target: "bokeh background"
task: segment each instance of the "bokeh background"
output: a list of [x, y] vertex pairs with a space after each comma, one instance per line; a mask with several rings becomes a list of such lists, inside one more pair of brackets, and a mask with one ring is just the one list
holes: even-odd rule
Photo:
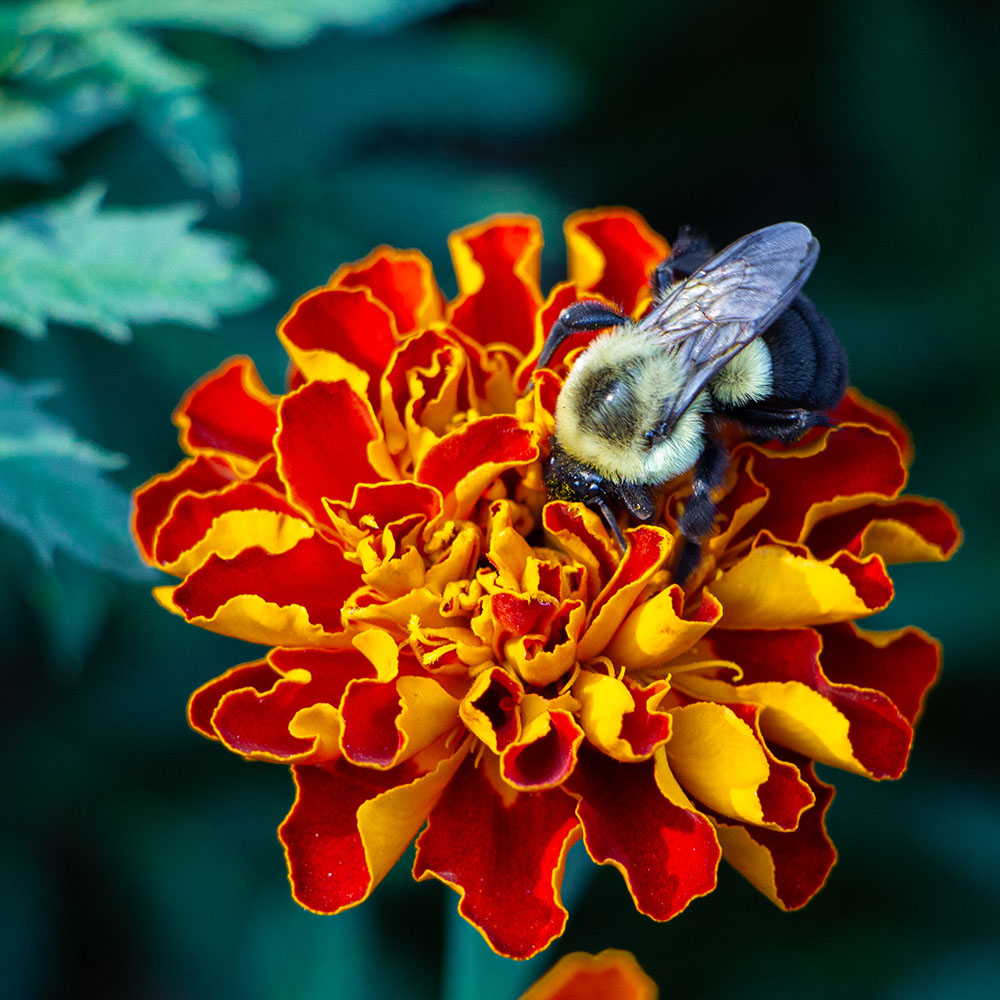
[[[0, 367], [21, 385], [1, 408], [7, 434], [21, 414], [72, 437], [29, 476], [0, 436], [0, 553], [0, 655], [4, 664], [0, 854], [0, 978], [5, 996], [215, 1000], [311, 1000], [363, 997], [512, 998], [565, 950], [630, 948], [668, 996], [922, 998], [1000, 996], [1000, 813], [995, 746], [1000, 687], [996, 641], [998, 346], [995, 315], [1000, 261], [999, 8], [967, 2], [777, 3], [562, 0], [308, 0], [46, 0], [0, 6]], [[255, 650], [189, 627], [157, 607], [115, 521], [84, 516], [76, 497], [105, 498], [102, 511], [123, 512], [125, 493], [180, 458], [169, 414], [188, 384], [232, 353], [251, 354], [271, 387], [281, 387], [285, 361], [272, 330], [294, 298], [379, 243], [423, 249], [446, 290], [455, 291], [445, 244], [448, 231], [499, 210], [537, 213], [546, 230], [543, 285], [563, 275], [562, 218], [574, 209], [603, 204], [632, 205], [668, 238], [682, 222], [697, 222], [719, 246], [756, 227], [791, 217], [808, 223], [824, 247], [809, 289], [847, 345], [855, 385], [903, 415], [917, 443], [911, 490], [945, 499], [960, 515], [967, 541], [950, 564], [896, 568], [897, 600], [873, 625], [919, 624], [944, 641], [945, 669], [920, 727], [907, 776], [881, 787], [841, 773], [828, 825], [841, 857], [825, 889], [801, 913], [783, 914], [724, 866], [717, 891], [665, 926], [637, 916], [619, 875], [604, 868], [588, 879], [579, 844], [569, 858], [570, 924], [564, 937], [527, 966], [498, 960], [454, 915], [455, 896], [436, 884], [413, 884], [406, 857], [363, 907], [337, 917], [309, 916], [291, 901], [275, 829], [293, 797], [287, 769], [243, 762], [187, 730], [183, 710], [189, 691]], [[93, 282], [135, 282], [97, 316], [81, 307], [80, 272]], [[165, 276], [162, 253], [169, 220], [194, 270]], [[46, 493], [46, 523], [15, 517], [29, 487]], [[211, 231], [237, 238], [228, 245], [196, 243]], [[195, 202], [204, 214], [177, 215], [172, 205]], [[205, 316], [182, 303], [203, 296]], [[59, 271], [72, 258], [77, 286]], [[161, 298], [142, 304], [143, 282]]]

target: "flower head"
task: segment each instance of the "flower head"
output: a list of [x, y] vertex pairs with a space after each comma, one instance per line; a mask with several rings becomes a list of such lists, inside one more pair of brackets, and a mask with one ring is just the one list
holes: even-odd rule
[[187, 459], [137, 492], [134, 530], [145, 558], [183, 580], [156, 592], [161, 604], [194, 624], [272, 648], [202, 687], [190, 700], [190, 724], [244, 757], [292, 765], [298, 793], [281, 830], [295, 898], [310, 910], [330, 914], [363, 901], [417, 836], [414, 876], [440, 879], [461, 894], [460, 911], [501, 954], [525, 958], [543, 948], [565, 928], [560, 883], [566, 851], [580, 836], [593, 860], [619, 868], [640, 912], [664, 921], [713, 888], [722, 855], [781, 908], [800, 907], [821, 887], [836, 857], [823, 823], [833, 790], [814, 775], [813, 760], [879, 779], [902, 774], [925, 692], [938, 673], [939, 647], [918, 629], [868, 633], [854, 623], [885, 608], [893, 594], [887, 563], [946, 558], [959, 542], [955, 520], [938, 502], [901, 495], [911, 455], [908, 437], [892, 415], [852, 392], [835, 413], [836, 425], [783, 448], [737, 443], [701, 564], [682, 589], [670, 579], [670, 559], [687, 478], [670, 484], [660, 520], [627, 530], [623, 556], [597, 516], [575, 502], [547, 501], [541, 471], [566, 360], [531, 376], [544, 336], [560, 311], [581, 296], [605, 298], [638, 315], [648, 306], [647, 276], [669, 248], [635, 213], [618, 210], [577, 213], [566, 224], [570, 279], [543, 295], [539, 286], [540, 230], [533, 218], [497, 217], [452, 235], [459, 294], [447, 302], [421, 254], [381, 247], [299, 300], [278, 328], [292, 363], [287, 392], [271, 394], [246, 358], [234, 358], [191, 388], [174, 415]]

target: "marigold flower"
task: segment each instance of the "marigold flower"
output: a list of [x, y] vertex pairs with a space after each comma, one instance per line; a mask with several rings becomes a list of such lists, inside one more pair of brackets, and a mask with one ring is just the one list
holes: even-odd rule
[[595, 955], [576, 951], [564, 956], [522, 995], [521, 1000], [657, 1000], [659, 993], [655, 983], [644, 971], [630, 952], [614, 949], [607, 949]]
[[162, 605], [196, 625], [272, 648], [202, 687], [190, 699], [191, 726], [244, 757], [291, 765], [298, 793], [280, 832], [296, 900], [313, 911], [331, 914], [363, 901], [417, 836], [414, 877], [439, 879], [460, 893], [459, 910], [500, 954], [524, 959], [547, 946], [566, 926], [559, 888], [567, 851], [580, 836], [594, 861], [619, 868], [640, 912], [664, 921], [713, 888], [721, 855], [781, 908], [799, 908], [821, 887], [836, 857], [823, 823], [833, 790], [814, 774], [814, 760], [878, 779], [899, 777], [906, 765], [914, 723], [939, 667], [939, 646], [919, 629], [866, 633], [854, 623], [885, 608], [893, 594], [887, 563], [948, 558], [959, 541], [954, 517], [936, 501], [901, 496], [911, 456], [909, 439], [895, 417], [852, 391], [835, 414], [837, 424], [786, 448], [737, 443], [702, 563], [682, 590], [667, 571], [686, 480], [672, 483], [661, 521], [629, 529], [623, 557], [596, 515], [576, 503], [546, 502], [541, 472], [565, 361], [530, 378], [544, 336], [561, 309], [581, 296], [606, 298], [639, 315], [648, 304], [647, 276], [669, 247], [632, 211], [603, 210], [575, 214], [566, 224], [570, 279], [543, 295], [539, 285], [540, 227], [531, 217], [498, 217], [455, 233], [450, 242], [460, 293], [446, 302], [422, 254], [381, 247], [297, 301], [277, 331], [292, 360], [287, 392], [269, 393], [248, 358], [233, 358], [192, 387], [174, 414], [187, 459], [136, 494], [134, 532], [146, 559], [183, 580], [155, 591]]

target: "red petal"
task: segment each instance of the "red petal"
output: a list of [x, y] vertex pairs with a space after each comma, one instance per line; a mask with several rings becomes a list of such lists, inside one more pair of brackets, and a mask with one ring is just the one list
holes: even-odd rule
[[803, 758], [792, 755], [804, 780], [808, 783], [816, 798], [816, 804], [804, 812], [796, 829], [790, 832], [777, 831], [720, 818], [720, 838], [726, 846], [726, 858], [731, 858], [726, 835], [726, 827], [741, 831], [744, 838], [758, 845], [770, 856], [770, 878], [774, 886], [758, 885], [758, 880], [740, 864], [735, 865], [756, 884], [784, 908], [790, 910], [804, 906], [823, 885], [836, 859], [836, 851], [828, 837], [825, 826], [825, 815], [833, 796], [833, 788], [816, 777], [812, 764]]
[[355, 767], [342, 758], [319, 765], [297, 765], [292, 767], [298, 793], [291, 811], [279, 828], [279, 837], [284, 845], [295, 899], [313, 912], [334, 913], [363, 900], [374, 886], [376, 880], [370, 867], [359, 825], [358, 811], [367, 803], [419, 777], [419, 770], [410, 761], [387, 771]]
[[[447, 435], [429, 449], [418, 466], [415, 476], [417, 482], [437, 488], [445, 498], [457, 496], [457, 488], [462, 480], [485, 467], [490, 480], [482, 484], [484, 488], [505, 469], [530, 462], [538, 455], [530, 432], [512, 415], [495, 415], [476, 420]], [[460, 518], [468, 516], [469, 499], [476, 500], [479, 496], [469, 496], [459, 507], [454, 516]]]
[[908, 467], [913, 461], [913, 446], [908, 431], [897, 415], [887, 408], [865, 397], [854, 388], [850, 388], [842, 401], [830, 414], [836, 423], [861, 423], [889, 433], [895, 440], [903, 457], [904, 462]]
[[571, 799], [560, 790], [515, 794], [510, 801], [502, 800], [484, 773], [485, 761], [477, 768], [472, 756], [464, 762], [430, 815], [428, 826], [418, 838], [414, 877], [421, 880], [434, 875], [463, 894], [458, 911], [482, 932], [494, 951], [511, 958], [527, 958], [546, 947], [565, 927], [567, 915], [558, 892], [566, 852], [578, 828]]
[[230, 749], [245, 756], [285, 759], [300, 757], [313, 749], [313, 739], [294, 737], [288, 729], [297, 711], [319, 704], [339, 706], [346, 687], [352, 679], [371, 677], [376, 672], [369, 660], [355, 650], [289, 649], [273, 651], [272, 661], [277, 659], [282, 671], [307, 670], [310, 675], [309, 681], [284, 679], [278, 673], [272, 673], [273, 686], [268, 689], [243, 688], [224, 695], [212, 719], [213, 726]]
[[399, 334], [404, 335], [426, 323], [432, 317], [439, 318], [443, 309], [442, 298], [434, 280], [430, 263], [420, 252], [404, 251], [383, 247], [375, 250], [367, 258], [352, 265], [346, 265], [338, 270], [331, 280], [330, 286], [348, 288], [366, 288], [393, 314]]
[[212, 739], [219, 739], [212, 722], [212, 716], [223, 697], [231, 691], [248, 688], [261, 692], [269, 690], [277, 678], [277, 674], [270, 664], [263, 660], [234, 667], [218, 677], [197, 689], [191, 696], [188, 703], [188, 722], [195, 730]]
[[164, 565], [172, 563], [204, 537], [217, 517], [230, 510], [269, 510], [298, 516], [296, 509], [272, 490], [254, 483], [243, 482], [224, 490], [205, 495], [188, 494], [179, 498], [157, 536], [154, 554], [158, 563]]
[[350, 500], [356, 485], [383, 479], [369, 463], [367, 445], [378, 438], [380, 433], [369, 404], [354, 392], [346, 382], [317, 382], [307, 383], [300, 389], [284, 397], [279, 409], [280, 428], [275, 441], [281, 475], [288, 486], [289, 494], [317, 523], [328, 523], [329, 519], [322, 503], [322, 498]]
[[895, 496], [905, 483], [906, 474], [897, 445], [890, 437], [866, 427], [848, 425], [833, 429], [826, 436], [824, 449], [808, 456], [754, 454], [751, 467], [753, 477], [771, 492], [762, 510], [751, 523], [755, 531], [768, 530], [777, 538], [794, 542], [799, 541], [806, 526], [806, 518], [814, 504], [827, 503], [839, 497], [852, 497], [868, 494], [889, 497]]
[[393, 316], [387, 308], [372, 299], [363, 289], [320, 288], [299, 299], [279, 326], [279, 333], [301, 350], [323, 350], [335, 352], [368, 374], [372, 389], [371, 398], [377, 403], [378, 382], [396, 346], [397, 338]]
[[314, 535], [281, 554], [270, 554], [258, 547], [251, 548], [228, 560], [213, 555], [174, 590], [173, 601], [189, 620], [195, 617], [211, 618], [231, 597], [254, 593], [267, 601], [280, 606], [300, 605], [305, 608], [312, 623], [332, 632], [341, 631], [341, 610], [345, 600], [361, 583], [358, 567], [346, 561], [338, 548]]
[[583, 733], [570, 712], [558, 710], [550, 712], [551, 728], [538, 740], [509, 747], [501, 756], [501, 772], [505, 780], [516, 787], [527, 790], [551, 788], [559, 784], [574, 770], [577, 760], [577, 750], [583, 738]]
[[716, 654], [721, 658], [738, 663], [743, 670], [742, 685], [771, 681], [796, 681], [808, 685], [829, 701], [849, 721], [848, 738], [856, 758], [875, 778], [898, 777], [904, 771], [912, 739], [912, 728], [889, 698], [874, 688], [878, 678], [863, 687], [831, 682], [820, 667], [821, 636], [813, 629], [746, 631], [715, 629], [709, 637]]
[[174, 415], [175, 423], [181, 428], [181, 446], [192, 452], [203, 450], [226, 452], [258, 461], [272, 450], [272, 441], [276, 428], [275, 398], [265, 390], [251, 360], [236, 356], [198, 382], [188, 391]]
[[662, 744], [668, 739], [670, 732], [670, 714], [665, 710], [656, 709], [651, 711], [648, 706], [649, 701], [661, 693], [664, 686], [662, 682], [655, 682], [644, 687], [630, 684], [629, 691], [635, 701], [635, 707], [623, 715], [620, 737], [628, 742], [636, 756], [645, 757], [651, 754], [656, 747]]
[[649, 276], [654, 268], [669, 253], [669, 247], [663, 238], [654, 233], [639, 214], [625, 208], [576, 213], [566, 221], [567, 237], [573, 229], [587, 237], [604, 257], [603, 274], [597, 282], [588, 284], [587, 291], [596, 292], [617, 303], [627, 312], [631, 313], [648, 287]]
[[510, 216], [488, 221], [452, 234], [449, 241], [459, 285], [459, 296], [449, 308], [448, 317], [451, 323], [481, 344], [501, 343], [510, 344], [525, 354], [531, 349], [536, 312], [541, 304], [541, 296], [538, 286], [539, 263], [542, 239], [539, 225], [536, 219]]
[[822, 670], [832, 682], [862, 688], [868, 688], [884, 692], [912, 725], [921, 712], [925, 695], [936, 679], [940, 668], [940, 645], [914, 627], [895, 633], [862, 633], [854, 625], [842, 624], [819, 628], [822, 639]]
[[133, 528], [136, 539], [144, 555], [151, 561], [156, 532], [166, 517], [174, 500], [184, 492], [206, 493], [220, 488], [232, 482], [235, 474], [226, 462], [219, 458], [200, 455], [179, 465], [172, 472], [152, 479], [134, 494]]
[[581, 748], [578, 766], [564, 787], [580, 800], [576, 810], [583, 827], [585, 843], [590, 856], [600, 864], [612, 864], [622, 872], [639, 911], [657, 920], [667, 920], [683, 910], [693, 898], [708, 893], [715, 887], [720, 850], [710, 823], [700, 813], [677, 806], [662, 795], [654, 776], [654, 762], [621, 763], [585, 745]]
[[912, 497], [906, 497], [893, 502], [868, 504], [862, 507], [826, 518], [818, 523], [808, 535], [806, 541], [811, 551], [820, 559], [828, 558], [843, 548], [857, 555], [861, 554], [866, 529], [876, 521], [891, 520], [902, 522], [928, 543], [940, 549], [940, 558], [947, 558], [953, 553], [961, 538], [961, 533], [953, 514], [936, 501]]

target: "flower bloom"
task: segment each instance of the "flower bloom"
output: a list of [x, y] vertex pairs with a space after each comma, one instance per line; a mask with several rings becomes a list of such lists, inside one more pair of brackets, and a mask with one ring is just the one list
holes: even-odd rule
[[630, 952], [614, 949], [607, 949], [594, 956], [580, 951], [565, 955], [522, 996], [519, 1000], [657, 1000], [659, 993], [655, 983], [643, 970]]
[[544, 296], [539, 286], [540, 228], [530, 217], [498, 217], [453, 234], [450, 244], [460, 291], [447, 302], [422, 254], [381, 247], [296, 302], [277, 332], [292, 361], [287, 392], [269, 393], [247, 358], [232, 359], [194, 385], [174, 413], [186, 459], [136, 494], [134, 532], [146, 559], [183, 580], [155, 591], [165, 608], [202, 627], [271, 648], [264, 657], [239, 665], [195, 692], [188, 707], [192, 727], [246, 758], [291, 765], [298, 794], [280, 829], [295, 899], [314, 912], [334, 913], [363, 901], [417, 836], [414, 877], [441, 879], [460, 894], [459, 910], [499, 953], [523, 959], [546, 947], [566, 926], [559, 888], [567, 849], [581, 836], [592, 860], [618, 868], [640, 912], [664, 921], [713, 888], [722, 855], [781, 908], [799, 908], [821, 887], [836, 857], [823, 823], [833, 790], [815, 776], [814, 760], [877, 779], [899, 777], [906, 765], [915, 720], [939, 666], [939, 647], [919, 629], [866, 633], [854, 623], [885, 608], [894, 594], [887, 563], [947, 558], [959, 542], [956, 521], [938, 502], [902, 495], [912, 450], [895, 417], [852, 392], [835, 413], [836, 424], [785, 448], [737, 442], [701, 565], [681, 589], [668, 569], [689, 476], [669, 485], [660, 521], [628, 529], [624, 556], [595, 514], [576, 503], [546, 501], [542, 473], [567, 351], [532, 380], [534, 360], [556, 315], [579, 297], [603, 298], [639, 315], [648, 305], [647, 276], [669, 248], [634, 212], [579, 212], [566, 222], [569, 278]]

